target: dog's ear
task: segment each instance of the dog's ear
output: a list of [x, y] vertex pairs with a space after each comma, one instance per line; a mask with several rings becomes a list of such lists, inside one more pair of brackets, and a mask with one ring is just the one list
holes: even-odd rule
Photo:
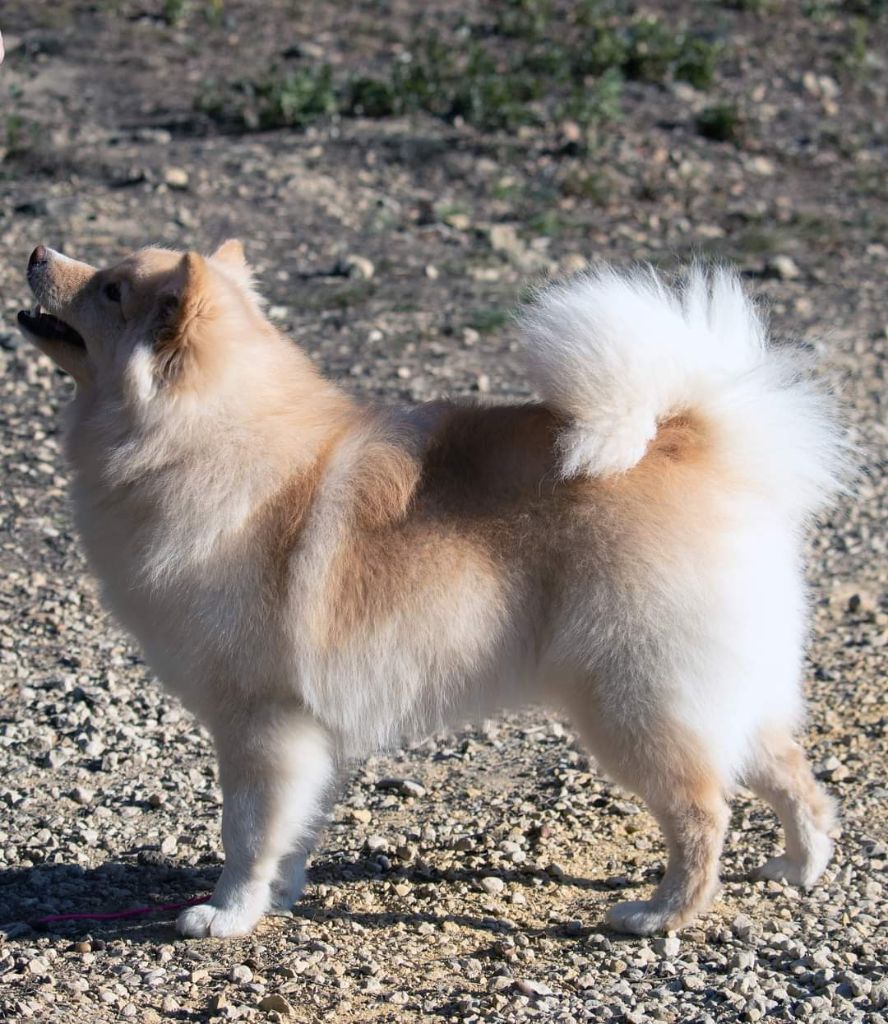
[[171, 284], [160, 295], [155, 323], [154, 338], [155, 365], [158, 376], [167, 381], [179, 378], [196, 357], [201, 335], [214, 314], [209, 269], [204, 258], [195, 252], [188, 252], [182, 258], [173, 276]]
[[225, 270], [240, 280], [249, 283], [251, 276], [251, 271], [246, 259], [245, 251], [242, 243], [236, 239], [229, 239], [221, 244], [213, 253], [209, 259], [218, 264]]

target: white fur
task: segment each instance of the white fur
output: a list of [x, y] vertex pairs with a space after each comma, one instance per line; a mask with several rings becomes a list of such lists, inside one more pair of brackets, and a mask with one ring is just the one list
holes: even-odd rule
[[652, 269], [623, 274], [607, 269], [583, 275], [544, 291], [521, 319], [529, 368], [542, 397], [565, 415], [568, 424], [561, 437], [563, 475], [605, 475], [628, 471], [641, 459], [661, 420], [689, 410], [707, 417], [718, 432], [726, 459], [770, 504], [781, 503], [791, 515], [806, 515], [818, 510], [841, 485], [846, 450], [829, 397], [806, 377], [806, 360], [799, 351], [788, 353], [769, 346], [765, 324], [733, 272], [694, 267], [681, 288], [669, 288]]

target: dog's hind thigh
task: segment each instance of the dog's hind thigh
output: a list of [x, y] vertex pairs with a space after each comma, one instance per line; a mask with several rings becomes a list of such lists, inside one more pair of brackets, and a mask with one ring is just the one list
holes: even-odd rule
[[774, 809], [784, 829], [786, 849], [784, 853], [769, 860], [758, 869], [757, 876], [774, 880], [783, 880], [807, 888], [813, 885], [822, 874], [832, 856], [833, 844], [828, 833], [835, 821], [835, 804], [818, 784], [802, 749], [788, 733], [782, 731], [764, 736], [756, 746], [751, 766], [745, 773], [743, 781]]
[[214, 727], [223, 797], [222, 837], [225, 854], [225, 865], [210, 902], [182, 911], [176, 925], [182, 935], [223, 937], [248, 933], [272, 903], [272, 888], [284, 862], [298, 856], [313, 839], [333, 777], [333, 758], [327, 734], [319, 724], [299, 710], [277, 706], [267, 706]]

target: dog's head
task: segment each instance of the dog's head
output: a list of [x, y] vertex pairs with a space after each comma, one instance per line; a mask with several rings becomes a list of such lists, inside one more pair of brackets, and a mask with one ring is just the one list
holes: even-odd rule
[[75, 379], [80, 388], [126, 403], [146, 403], [161, 394], [203, 391], [226, 374], [237, 336], [262, 336], [271, 330], [262, 316], [240, 242], [228, 241], [209, 257], [154, 248], [140, 250], [109, 269], [101, 270], [39, 245], [31, 255], [26, 276], [38, 306], [18, 314], [18, 322], [25, 336]]

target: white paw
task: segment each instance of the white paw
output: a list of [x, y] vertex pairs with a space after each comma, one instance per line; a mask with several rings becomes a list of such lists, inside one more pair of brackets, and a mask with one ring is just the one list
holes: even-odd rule
[[784, 882], [807, 889], [813, 887], [822, 875], [830, 860], [834, 845], [827, 835], [819, 835], [814, 845], [800, 861], [785, 854], [771, 858], [756, 871], [756, 878]]
[[676, 927], [674, 909], [663, 903], [655, 901], [625, 901], [614, 905], [607, 913], [606, 923], [615, 930], [636, 935], [648, 935], [667, 930], [671, 930]]
[[784, 854], [770, 859], [760, 866], [754, 873], [754, 878], [762, 880], [785, 881], [799, 886], [801, 874], [799, 866], [791, 860], [789, 856]]
[[217, 907], [210, 903], [206, 903], [187, 908], [179, 914], [176, 924], [177, 933], [187, 937], [207, 937], [222, 938], [246, 935], [252, 930], [261, 915], [243, 907], [225, 908]]
[[303, 858], [294, 864], [288, 866], [289, 876], [285, 879], [278, 879], [272, 888], [271, 902], [274, 909], [281, 910], [290, 910], [300, 899], [304, 890], [306, 882], [305, 859]]

